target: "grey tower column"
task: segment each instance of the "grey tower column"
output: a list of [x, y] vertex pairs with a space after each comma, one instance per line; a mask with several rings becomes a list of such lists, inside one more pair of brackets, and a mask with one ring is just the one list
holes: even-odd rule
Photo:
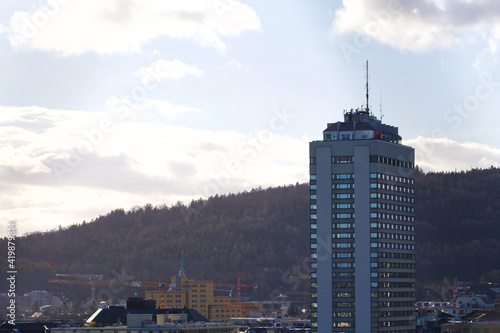
[[332, 214], [332, 189], [331, 170], [332, 160], [331, 147], [319, 147], [316, 149], [317, 196], [317, 280], [317, 298], [318, 308], [317, 313], [319, 333], [331, 333], [333, 325], [332, 314]]
[[355, 203], [355, 292], [355, 322], [356, 332], [371, 332], [371, 303], [370, 280], [370, 186], [369, 169], [370, 165], [369, 152], [369, 146], [354, 146], [354, 155], [355, 161], [354, 165]]

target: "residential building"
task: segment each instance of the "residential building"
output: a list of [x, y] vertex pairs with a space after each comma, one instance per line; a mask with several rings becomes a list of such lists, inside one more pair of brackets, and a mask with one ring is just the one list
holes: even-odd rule
[[344, 121], [328, 124], [323, 133], [323, 140], [310, 142], [310, 239], [311, 271], [310, 280], [311, 302], [311, 331], [320, 333], [341, 332], [381, 332], [404, 333], [415, 332], [415, 272], [414, 149], [401, 143], [398, 128], [381, 123], [367, 108], [344, 111]]
[[462, 295], [457, 297], [454, 306], [446, 307], [443, 308], [443, 311], [451, 315], [456, 319], [460, 319], [470, 314], [475, 311], [479, 311], [483, 310], [490, 311], [495, 311], [495, 302], [488, 297], [484, 295]]

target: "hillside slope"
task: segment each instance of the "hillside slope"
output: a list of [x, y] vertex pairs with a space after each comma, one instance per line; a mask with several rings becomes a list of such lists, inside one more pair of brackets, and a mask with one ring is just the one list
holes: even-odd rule
[[[277, 290], [307, 290], [307, 281], [289, 279], [290, 274], [307, 274], [309, 241], [308, 217], [308, 184], [286, 186], [212, 197], [207, 200], [192, 201], [188, 206], [179, 203], [171, 207], [138, 207], [128, 211], [118, 209], [87, 223], [83, 223], [55, 231], [28, 235], [17, 240], [18, 263], [55, 263], [59, 267], [55, 269], [22, 271], [19, 275], [18, 288], [21, 292], [34, 289], [62, 290], [87, 295], [87, 289], [48, 284], [47, 280], [57, 273], [83, 273], [104, 274], [106, 279], [119, 279], [153, 281], [165, 281], [179, 270], [181, 252], [184, 251], [187, 275], [194, 279], [206, 279], [235, 284], [239, 275], [243, 283], [258, 283], [257, 295], [267, 297]], [[500, 168], [456, 173], [418, 173], [416, 193], [417, 229], [417, 278], [420, 284], [430, 280], [457, 277], [461, 280], [478, 280], [489, 272], [500, 268], [500, 242], [497, 238], [500, 233]], [[0, 248], [6, 248], [6, 239], [0, 240]], [[0, 286], [5, 290], [6, 282], [1, 281]], [[130, 294], [130, 289], [121, 292]]]

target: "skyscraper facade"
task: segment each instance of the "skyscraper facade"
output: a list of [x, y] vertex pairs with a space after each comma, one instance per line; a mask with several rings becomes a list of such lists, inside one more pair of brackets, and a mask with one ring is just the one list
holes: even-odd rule
[[414, 148], [402, 145], [397, 127], [384, 124], [366, 109], [344, 111], [344, 121], [330, 124], [323, 132], [323, 140], [310, 142], [310, 189], [311, 321], [312, 331], [321, 333], [340, 332], [356, 332], [360, 333], [379, 332], [406, 333], [415, 332], [415, 265]]

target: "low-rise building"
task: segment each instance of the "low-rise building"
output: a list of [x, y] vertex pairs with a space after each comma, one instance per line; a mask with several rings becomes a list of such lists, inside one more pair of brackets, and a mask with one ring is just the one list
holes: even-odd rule
[[145, 316], [143, 320], [152, 323], [158, 323], [163, 324], [168, 322], [172, 323], [183, 322], [206, 322], [209, 320], [193, 309], [183, 308], [179, 308], [157, 309], [155, 300], [145, 300], [139, 297], [128, 298], [126, 307], [120, 306], [110, 306], [103, 309], [99, 309], [91, 316], [86, 321], [87, 325], [91, 327], [103, 327], [115, 325], [129, 325], [128, 320], [130, 318], [136, 320], [142, 316]]
[[238, 327], [227, 323], [193, 322], [195, 323], [168, 323], [162, 315], [156, 315], [160, 322], [153, 322], [153, 314], [127, 314], [127, 325], [118, 325], [102, 327], [66, 327], [50, 328], [46, 329], [45, 333], [165, 333], [169, 332], [176, 333], [234, 333], [238, 333]]
[[475, 311], [481, 310], [492, 311], [495, 309], [495, 304], [489, 297], [482, 295], [465, 295], [457, 297], [456, 302], [456, 306], [452, 307], [444, 308], [442, 310], [451, 315], [457, 319], [460, 319], [470, 314]]

